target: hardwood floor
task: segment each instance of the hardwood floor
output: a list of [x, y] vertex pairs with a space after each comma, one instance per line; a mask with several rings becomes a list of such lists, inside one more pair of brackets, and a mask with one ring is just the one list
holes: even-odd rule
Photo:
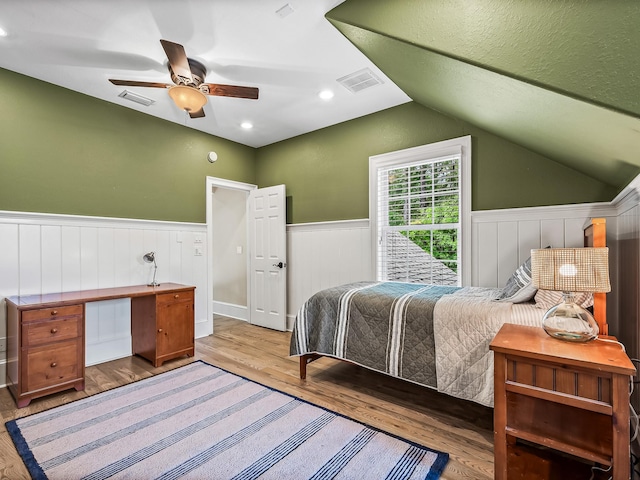
[[[196, 358], [243, 376], [415, 442], [451, 454], [442, 479], [493, 479], [493, 440], [492, 409], [436, 393], [430, 390], [349, 364], [324, 357], [309, 365], [306, 381], [298, 378], [298, 358], [288, 356], [290, 333], [273, 331], [228, 318], [216, 318], [214, 322], [214, 335], [196, 340]], [[71, 390], [32, 401], [28, 407], [18, 410], [6, 387], [0, 390], [0, 410], [3, 420], [0, 430], [0, 478], [17, 479], [30, 478], [6, 430], [4, 422], [107, 390], [190, 363], [194, 358], [171, 360], [158, 369], [141, 357], [129, 357], [86, 368], [86, 388], [82, 393]]]

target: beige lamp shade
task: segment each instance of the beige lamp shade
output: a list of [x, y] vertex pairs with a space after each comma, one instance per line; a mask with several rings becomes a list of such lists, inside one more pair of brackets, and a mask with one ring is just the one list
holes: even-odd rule
[[206, 95], [196, 88], [183, 85], [177, 85], [171, 87], [168, 92], [170, 96], [178, 107], [189, 112], [197, 112], [207, 103], [207, 99]]
[[608, 257], [608, 247], [600, 248], [557, 248], [535, 249], [531, 251], [532, 283], [539, 289], [569, 292], [607, 292], [611, 290], [609, 278]]

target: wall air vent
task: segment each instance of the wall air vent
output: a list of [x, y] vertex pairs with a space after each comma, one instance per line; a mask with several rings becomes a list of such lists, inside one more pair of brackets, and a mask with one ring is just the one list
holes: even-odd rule
[[127, 90], [123, 90], [118, 96], [131, 101], [141, 104], [145, 106], [149, 106], [156, 102], [151, 99], [135, 93], [131, 92]]
[[357, 93], [363, 90], [383, 83], [384, 82], [368, 68], [363, 69], [338, 79], [336, 81], [353, 93]]

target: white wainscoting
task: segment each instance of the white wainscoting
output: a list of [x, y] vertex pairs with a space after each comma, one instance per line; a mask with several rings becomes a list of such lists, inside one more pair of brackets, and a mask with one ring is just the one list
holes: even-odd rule
[[[206, 225], [0, 212], [0, 341], [7, 335], [3, 297], [11, 295], [148, 283], [151, 278], [151, 267], [140, 260], [143, 253], [156, 250], [159, 259], [158, 280], [196, 285], [196, 336], [211, 334], [212, 322], [207, 319], [206, 299], [207, 279], [207, 251], [200, 257], [194, 256], [194, 244], [197, 238], [206, 246]], [[472, 285], [494, 287], [503, 285], [518, 265], [528, 257], [530, 248], [582, 245], [582, 227], [592, 217], [606, 217], [608, 224], [611, 277], [613, 292], [618, 292], [618, 249], [626, 266], [629, 253], [621, 247], [627, 239], [634, 256], [631, 267], [620, 273], [634, 281], [635, 289], [624, 298], [634, 298], [620, 307], [633, 313], [633, 327], [628, 334], [638, 336], [638, 285], [640, 277], [640, 208], [637, 196], [627, 195], [611, 203], [573, 205], [472, 212]], [[357, 220], [287, 225], [288, 283], [287, 327], [291, 329], [295, 315], [306, 299], [319, 290], [344, 283], [375, 279], [372, 265], [369, 220]], [[128, 300], [92, 303], [87, 312], [87, 355], [109, 359], [130, 354]], [[613, 293], [608, 303], [609, 322], [617, 332], [618, 294]], [[0, 386], [5, 383], [4, 352], [0, 352]]]
[[[616, 209], [609, 203], [540, 207], [472, 212], [472, 286], [496, 287], [503, 286], [517, 267], [529, 257], [531, 248], [583, 246], [583, 226], [593, 217], [604, 217], [608, 219], [610, 233], [615, 236]], [[307, 298], [319, 290], [348, 282], [374, 279], [375, 271], [370, 259], [371, 248], [369, 222], [365, 219], [361, 220], [288, 225], [288, 328], [291, 328], [296, 313]]]
[[292, 329], [294, 316], [306, 299], [319, 290], [346, 283], [373, 279], [374, 274], [371, 263], [371, 251], [368, 219], [354, 220], [287, 225], [287, 282], [288, 287], [287, 294], [287, 329]]
[[[559, 206], [523, 208], [472, 212], [472, 285], [484, 287], [498, 287], [503, 286], [515, 269], [529, 257], [531, 249], [549, 247], [583, 247], [583, 228], [591, 218], [605, 217], [610, 227], [615, 220], [615, 209], [608, 203], [597, 203]], [[614, 225], [609, 232], [616, 232]]]
[[[4, 298], [9, 296], [144, 284], [152, 280], [153, 266], [142, 261], [142, 254], [155, 250], [158, 264], [157, 281], [196, 285], [195, 309], [196, 337], [212, 333], [212, 320], [207, 318], [206, 292], [207, 288], [207, 252], [195, 257], [195, 246], [206, 246], [206, 226], [201, 224], [13, 212], [0, 211], [0, 340], [6, 338], [6, 312]], [[87, 303], [86, 316], [86, 363], [89, 365], [129, 355], [131, 351], [129, 299]], [[5, 369], [0, 369], [0, 385], [6, 384]], [[6, 351], [0, 353], [0, 368], [6, 360]]]

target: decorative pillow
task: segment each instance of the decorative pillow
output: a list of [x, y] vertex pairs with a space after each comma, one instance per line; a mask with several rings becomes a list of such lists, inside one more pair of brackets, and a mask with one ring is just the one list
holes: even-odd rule
[[[535, 307], [542, 309], [547, 310], [562, 302], [563, 298], [562, 292], [546, 290], [539, 289], [535, 295]], [[575, 292], [575, 302], [584, 308], [588, 308], [593, 306], [593, 294], [589, 292]]]
[[532, 283], [531, 272], [531, 258], [528, 258], [523, 264], [519, 266], [509, 279], [497, 300], [514, 303], [521, 303], [526, 302], [532, 299], [536, 293], [537, 289]]

